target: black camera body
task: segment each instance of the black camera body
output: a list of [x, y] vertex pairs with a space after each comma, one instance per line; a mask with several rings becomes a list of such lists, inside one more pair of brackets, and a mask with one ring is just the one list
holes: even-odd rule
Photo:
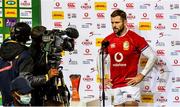
[[46, 30], [42, 36], [43, 45], [43, 49], [42, 50], [47, 54], [48, 58], [48, 63], [50, 63], [52, 65], [57, 67], [59, 65], [56, 65], [57, 61], [60, 61], [61, 57], [61, 56], [60, 52], [65, 51], [73, 51], [74, 49], [75, 43], [74, 39], [76, 39], [79, 35], [78, 31], [76, 29], [72, 28], [68, 28], [65, 30], [60, 30], [56, 29], [50, 30]]
[[[54, 101], [58, 102], [62, 102], [66, 105], [69, 105], [70, 94], [67, 88], [67, 87], [64, 82], [63, 75], [62, 71], [60, 71], [64, 68], [61, 66], [60, 67], [61, 59], [61, 52], [64, 51], [72, 51], [74, 50], [75, 42], [74, 40], [79, 36], [79, 34], [77, 30], [73, 28], [68, 28], [65, 30], [59, 30], [55, 29], [51, 30], [45, 30], [42, 35], [42, 50], [46, 57], [46, 64], [47, 64], [51, 67], [49, 68], [54, 68], [58, 69], [59, 73], [59, 76], [52, 78], [51, 79], [49, 82], [50, 85], [47, 90], [52, 93], [48, 93], [47, 95], [47, 99], [51, 99]], [[60, 86], [58, 85], [61, 84]]]

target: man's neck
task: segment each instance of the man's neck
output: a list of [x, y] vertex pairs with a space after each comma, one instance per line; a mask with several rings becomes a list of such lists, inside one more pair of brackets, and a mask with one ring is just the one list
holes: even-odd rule
[[116, 35], [117, 37], [121, 37], [125, 35], [126, 34], [128, 30], [127, 27], [124, 27], [123, 31], [118, 35], [117, 33]]

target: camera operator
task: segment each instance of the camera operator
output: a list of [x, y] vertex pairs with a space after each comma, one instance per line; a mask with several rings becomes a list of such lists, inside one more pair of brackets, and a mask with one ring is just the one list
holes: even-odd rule
[[[55, 69], [48, 70], [50, 69], [50, 67], [47, 63], [46, 65], [46, 57], [43, 51], [42, 52], [42, 47], [43, 43], [42, 38], [43, 35], [46, 30], [47, 29], [43, 26], [37, 26], [33, 28], [31, 34], [32, 42], [30, 47], [29, 50], [33, 59], [34, 63], [34, 67], [33, 72], [32, 72], [34, 76], [38, 76], [45, 75], [48, 77], [47, 74], [49, 73], [50, 78], [46, 78], [48, 79], [46, 81], [53, 77], [53, 76], [57, 76], [58, 75], [58, 71]], [[44, 97], [47, 90], [45, 90], [46, 84], [40, 84], [42, 85], [37, 85], [35, 86], [33, 91], [32, 92], [32, 106], [43, 106], [45, 101], [44, 102]]]
[[29, 81], [23, 77], [17, 76], [19, 77], [16, 77], [13, 81], [12, 79], [11, 86], [11, 91], [13, 98], [13, 105], [16, 106], [32, 106], [30, 105], [31, 97], [31, 90], [33, 89], [30, 85]]
[[30, 53], [29, 52], [28, 47], [25, 46], [25, 44], [29, 39], [29, 37], [31, 32], [31, 28], [27, 23], [21, 22], [17, 22], [10, 30], [10, 39], [5, 40], [1, 46], [0, 51], [1, 64], [9, 64], [9, 66], [3, 68], [6, 68], [11, 67], [7, 70], [5, 70], [1, 69], [0, 76], [0, 88], [2, 95], [3, 106], [11, 106], [13, 98], [12, 97], [10, 90], [10, 82], [18, 76], [21, 76], [28, 80], [33, 88], [39, 85], [46, 84], [47, 81], [51, 78], [58, 75], [58, 72], [53, 70], [48, 70], [50, 71], [46, 74], [42, 75], [37, 75], [39, 76], [33, 75], [33, 73], [34, 63]]
[[50, 30], [46, 30], [46, 27], [42, 26], [37, 26], [33, 28], [31, 33], [32, 43], [29, 50], [30, 51], [32, 56], [35, 63], [33, 75], [37, 75], [35, 76], [46, 74], [49, 70], [50, 69], [54, 70], [54, 73], [58, 71], [59, 75], [53, 78], [52, 78], [44, 85], [39, 86], [35, 88], [35, 89], [32, 93], [32, 105], [36, 105], [51, 106], [69, 106], [70, 94], [68, 89], [66, 85], [65, 84], [62, 71], [60, 70], [64, 67], [60, 66], [61, 60], [61, 56], [60, 52], [65, 51], [73, 51], [74, 49], [74, 39], [78, 37], [79, 35], [78, 31], [76, 29], [72, 28], [67, 28], [67, 29], [63, 31], [56, 29]]

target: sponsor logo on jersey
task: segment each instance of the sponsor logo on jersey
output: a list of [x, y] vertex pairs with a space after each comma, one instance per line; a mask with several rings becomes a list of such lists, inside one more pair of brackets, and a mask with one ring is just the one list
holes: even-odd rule
[[126, 40], [123, 44], [123, 50], [129, 50], [129, 42], [127, 41]]

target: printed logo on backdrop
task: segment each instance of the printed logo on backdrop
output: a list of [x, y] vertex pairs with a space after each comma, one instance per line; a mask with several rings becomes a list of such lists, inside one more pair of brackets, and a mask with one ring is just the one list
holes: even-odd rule
[[171, 26], [171, 30], [179, 30], [179, 26], [178, 23], [172, 23]]
[[82, 64], [90, 64], [94, 62], [93, 59], [87, 59], [83, 61], [82, 60]]
[[68, 19], [76, 19], [77, 18], [77, 14], [75, 13], [68, 13], [67, 16]]
[[0, 17], [4, 16], [3, 15], [3, 12], [1, 7], [0, 9]]
[[155, 43], [156, 46], [160, 46], [164, 47], [165, 46], [165, 42], [160, 42], [162, 41], [157, 40]]
[[86, 13], [83, 13], [82, 19], [91, 19], [91, 18], [88, 12], [84, 12]]
[[180, 50], [176, 50], [172, 52], [170, 52], [171, 57], [172, 56], [178, 56], [180, 54], [178, 54]]
[[127, 27], [132, 30], [136, 29], [135, 28], [135, 23], [127, 23]]
[[5, 7], [17, 7], [17, 0], [4, 0]]
[[[180, 77], [172, 77], [172, 82], [175, 83], [180, 82]], [[180, 87], [177, 86], [176, 88], [180, 88]]]
[[127, 13], [127, 18], [128, 20], [132, 20], [136, 18], [136, 16], [132, 13]]
[[103, 11], [107, 10], [107, 2], [95, 2], [94, 6], [95, 4], [95, 10], [103, 10]]
[[180, 45], [180, 41], [171, 41], [171, 46], [179, 46]]
[[31, 0], [19, 0], [19, 7], [24, 8], [31, 8], [32, 6]]
[[82, 41], [82, 45], [87, 46], [88, 46], [92, 45], [92, 41], [88, 40], [90, 39], [84, 39], [86, 40]]
[[85, 24], [81, 25], [81, 28], [88, 28], [92, 27], [93, 24], [91, 23], [83, 23]]
[[5, 12], [5, 17], [17, 17], [17, 9], [7, 9], [6, 7]]
[[141, 17], [142, 15], [141, 19], [144, 20], [149, 20], [149, 16], [148, 13], [144, 12], [145, 13], [142, 13]]
[[156, 19], [164, 19], [164, 13], [156, 13], [155, 16]]
[[106, 27], [106, 23], [97, 23], [97, 29], [105, 29]]
[[148, 75], [142, 80], [145, 82], [150, 82], [152, 80], [152, 76]]
[[157, 79], [158, 84], [159, 83], [167, 83], [167, 80], [163, 78], [159, 77]]
[[90, 32], [89, 33], [89, 37], [98, 36], [102, 35], [99, 33], [97, 33], [92, 31]]
[[54, 9], [62, 9], [63, 5], [62, 7], [62, 3], [55, 1], [54, 3], [54, 7], [53, 5]]
[[176, 18], [180, 17], [180, 14], [171, 14], [173, 15], [169, 15], [169, 19], [178, 19]]
[[95, 98], [95, 95], [90, 95], [92, 94], [88, 95], [87, 95], [82, 98], [89, 98], [87, 99], [94, 98]]
[[104, 38], [96, 38], [96, 47], [100, 47], [102, 42]]
[[5, 25], [6, 27], [10, 27], [14, 26], [17, 21], [17, 19], [15, 18], [5, 18]]
[[134, 3], [126, 3], [126, 9], [134, 9]]
[[87, 84], [85, 88], [85, 91], [93, 91], [92, 86], [89, 84]]
[[162, 103], [166, 103], [168, 101], [166, 97], [167, 96], [161, 96], [163, 95], [159, 96], [156, 100], [157, 102]]
[[88, 82], [92, 82], [94, 80], [93, 77], [92, 77], [88, 75], [87, 75], [81, 79], [83, 79], [83, 81]]
[[156, 11], [157, 10], [164, 10], [164, 6], [157, 3], [156, 3], [154, 7]]
[[149, 85], [144, 85], [142, 91], [145, 92], [151, 92], [150, 87]]
[[0, 34], [0, 43], [4, 42], [3, 41], [3, 34]]
[[162, 30], [166, 29], [165, 25], [161, 24], [163, 23], [158, 23], [158, 25], [155, 25], [154, 28], [158, 30]]
[[62, 20], [64, 19], [64, 11], [52, 11], [52, 19], [55, 20], [57, 19]]
[[180, 60], [178, 59], [174, 59], [172, 63], [172, 66], [180, 66]]
[[21, 22], [25, 22], [26, 23], [30, 26], [32, 27], [32, 19], [20, 19]]
[[152, 29], [152, 25], [151, 24], [153, 23], [149, 22], [139, 22], [139, 30], [151, 30]]
[[68, 2], [67, 4], [67, 8], [70, 9], [76, 9], [76, 3], [74, 2]]
[[171, 92], [180, 92], [180, 89], [178, 88], [172, 88]]
[[111, 9], [114, 10], [119, 9], [119, 7], [118, 3], [112, 3]]
[[69, 22], [67, 26], [69, 27], [76, 28], [77, 26], [76, 25]]
[[176, 103], [180, 103], [180, 96], [176, 96], [178, 95], [174, 96], [174, 98], [173, 102]]
[[166, 87], [164, 86], [157, 86], [157, 91], [160, 92], [166, 92]]
[[20, 9], [20, 17], [23, 18], [32, 18], [32, 9]]
[[54, 24], [54, 28], [62, 28], [63, 27], [62, 22], [58, 21], [55, 21]]
[[85, 49], [84, 52], [83, 56], [84, 55], [92, 55], [91, 50], [90, 49]]
[[2, 0], [0, 0], [0, 7], [2, 7]]
[[76, 60], [72, 60], [72, 58], [70, 58], [68, 62], [69, 65], [77, 65], [78, 63]]
[[96, 13], [97, 19], [105, 19], [105, 13], [101, 12], [98, 12], [97, 15]]
[[157, 56], [165, 56], [165, 50], [161, 49], [158, 49], [156, 52]]
[[173, 10], [177, 9], [178, 11], [179, 8], [179, 4], [170, 4], [170, 9]]
[[139, 6], [140, 9], [147, 9], [152, 6], [150, 5], [152, 4], [147, 3], [145, 3]]
[[87, 3], [83, 3], [80, 7], [82, 8], [80, 9], [87, 10], [91, 9], [91, 5]]
[[0, 18], [0, 27], [3, 27], [3, 20], [4, 19]]

